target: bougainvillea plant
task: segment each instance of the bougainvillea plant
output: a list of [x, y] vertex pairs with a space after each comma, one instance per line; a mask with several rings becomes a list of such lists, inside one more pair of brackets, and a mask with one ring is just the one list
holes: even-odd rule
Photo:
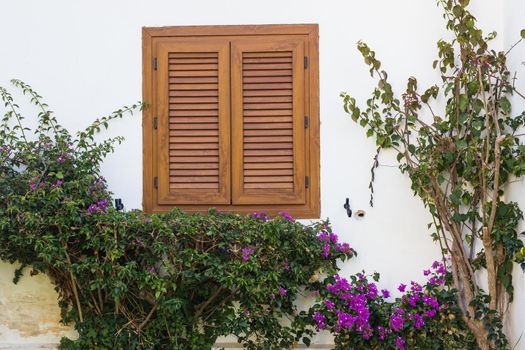
[[468, 10], [469, 0], [437, 0], [443, 10], [447, 28], [454, 35], [451, 41], [442, 40], [438, 42], [438, 58], [432, 65], [440, 72], [442, 83], [419, 92], [417, 78], [411, 77], [404, 92], [400, 96], [396, 95], [375, 53], [365, 43], [359, 42], [358, 48], [378, 83], [365, 107], [360, 108], [354, 98], [343, 92], [344, 107], [354, 120], [367, 129], [367, 136], [375, 138], [378, 149], [394, 149], [402, 171], [410, 177], [413, 190], [422, 200], [432, 216], [433, 238], [441, 244], [444, 255], [450, 255], [452, 279], [463, 320], [474, 335], [479, 347], [484, 350], [506, 347], [507, 341], [501, 330], [501, 322], [507, 303], [513, 300], [512, 272], [514, 263], [519, 263], [525, 269], [525, 250], [517, 230], [518, 222], [524, 217], [516, 202], [504, 201], [505, 186], [525, 173], [525, 148], [517, 131], [525, 125], [525, 112], [516, 113], [511, 110], [511, 97], [525, 98], [515, 87], [515, 78], [506, 66], [507, 56], [515, 46], [525, 38], [525, 30], [520, 31], [521, 38], [508, 52], [500, 52], [490, 49], [489, 45], [496, 33], [485, 34], [477, 27], [475, 18]]
[[[307, 344], [315, 331], [313, 320], [297, 307], [297, 297], [325, 288], [327, 279], [311, 279], [321, 272], [331, 276], [339, 271], [336, 261], [350, 259], [355, 253], [348, 244], [339, 243], [328, 222], [303, 225], [284, 212], [272, 219], [260, 212], [248, 216], [211, 211], [206, 214], [186, 214], [177, 210], [163, 215], [145, 215], [142, 211], [120, 212], [112, 207], [112, 196], [100, 171], [100, 162], [122, 138], [96, 141], [96, 134], [112, 120], [140, 108], [140, 104], [123, 108], [74, 135], [61, 127], [40, 96], [23, 82], [14, 80], [13, 84], [24, 92], [39, 109], [37, 127], [32, 130], [25, 127], [21, 111], [8, 91], [0, 87], [0, 96], [6, 108], [0, 131], [0, 259], [22, 264], [15, 274], [15, 283], [20, 278], [24, 269], [48, 274], [58, 290], [63, 322], [74, 323], [79, 335], [78, 339], [62, 339], [61, 349], [131, 350], [136, 349], [210, 349], [220, 335], [234, 335], [246, 349], [285, 349], [300, 341]], [[318, 238], [325, 235], [332, 237], [329, 243]]]
[[337, 350], [360, 349], [382, 350], [393, 349], [404, 350], [408, 349], [415, 350], [440, 349], [445, 350], [460, 349], [464, 350], [477, 348], [474, 338], [462, 319], [460, 310], [457, 306], [454, 292], [444, 287], [450, 277], [442, 263], [435, 261], [431, 268], [423, 272], [428, 281], [423, 285], [413, 281], [408, 284], [400, 284], [397, 290], [403, 294], [392, 301], [390, 290], [378, 288], [379, 274], [368, 276], [363, 273], [351, 276], [348, 280], [337, 275], [332, 278], [326, 288], [319, 291], [318, 304], [312, 309], [313, 317], [319, 330], [329, 330], [334, 336]]

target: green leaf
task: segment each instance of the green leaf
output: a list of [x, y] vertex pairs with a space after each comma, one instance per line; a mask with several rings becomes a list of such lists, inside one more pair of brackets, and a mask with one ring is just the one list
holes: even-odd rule
[[520, 32], [520, 34], [521, 38], [525, 39], [525, 29], [522, 29]]
[[468, 102], [469, 102], [468, 99], [467, 95], [463, 94], [461, 96], [460, 94], [459, 105], [460, 111], [465, 112], [467, 110]]

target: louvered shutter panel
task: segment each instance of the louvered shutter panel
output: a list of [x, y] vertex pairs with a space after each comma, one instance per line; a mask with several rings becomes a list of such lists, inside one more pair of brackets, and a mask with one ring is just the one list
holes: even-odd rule
[[305, 93], [304, 62], [304, 40], [293, 37], [264, 37], [234, 40], [231, 47], [232, 131], [232, 204], [305, 204], [305, 131], [304, 127]]
[[156, 86], [158, 127], [157, 134], [158, 160], [158, 203], [163, 204], [230, 204], [229, 122], [230, 122], [229, 94], [230, 84], [229, 59], [229, 42], [221, 39], [194, 38], [192, 39], [174, 39], [160, 42], [157, 47], [157, 79]]

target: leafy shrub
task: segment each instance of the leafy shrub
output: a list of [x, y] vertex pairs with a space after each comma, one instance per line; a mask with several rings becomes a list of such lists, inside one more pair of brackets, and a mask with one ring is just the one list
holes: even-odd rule
[[390, 292], [385, 289], [380, 290], [375, 282], [379, 282], [379, 273], [368, 277], [362, 273], [352, 276], [349, 281], [337, 275], [331, 278], [325, 289], [320, 290], [319, 301], [312, 310], [318, 329], [327, 329], [335, 336], [336, 349], [412, 349], [416, 350], [439, 349], [447, 350], [456, 349], [477, 349], [474, 339], [461, 317], [461, 312], [457, 305], [456, 292], [445, 287], [446, 279], [450, 279], [443, 264], [435, 261], [431, 269], [423, 271], [428, 280], [424, 286], [412, 281], [409, 286], [400, 283], [398, 290], [403, 293], [401, 297], [389, 302]]
[[[17, 282], [24, 268], [31, 268], [31, 274], [42, 272], [49, 275], [59, 293], [63, 322], [74, 322], [79, 335], [78, 340], [62, 339], [61, 349], [209, 349], [219, 336], [233, 334], [247, 349], [283, 349], [302, 339], [307, 344], [314, 330], [309, 311], [298, 311], [296, 300], [299, 295], [307, 295], [323, 288], [327, 280], [311, 279], [322, 272], [330, 276], [338, 272], [336, 261], [351, 258], [355, 253], [348, 245], [338, 243], [327, 221], [304, 226], [285, 213], [273, 219], [261, 213], [248, 216], [224, 213], [212, 210], [207, 214], [190, 215], [176, 210], [163, 215], [145, 215], [142, 211], [120, 212], [111, 207], [112, 199], [105, 180], [100, 174], [100, 162], [123, 139], [117, 138], [96, 142], [95, 134], [112, 120], [140, 108], [140, 104], [124, 108], [96, 121], [86, 129], [74, 135], [61, 127], [36, 92], [22, 82], [14, 80], [14, 85], [22, 89], [40, 109], [37, 129], [25, 129], [20, 111], [8, 91], [0, 87], [0, 95], [7, 109], [0, 133], [0, 259], [23, 264], [14, 277]], [[325, 235], [334, 237], [329, 243], [317, 238]]]

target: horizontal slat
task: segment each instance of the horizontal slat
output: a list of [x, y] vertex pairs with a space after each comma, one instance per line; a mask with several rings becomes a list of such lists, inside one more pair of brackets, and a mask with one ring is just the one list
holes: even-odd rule
[[204, 162], [209, 163], [218, 162], [220, 158], [211, 156], [205, 157], [200, 157], [194, 156], [192, 157], [170, 157], [170, 162], [175, 163], [199, 163]]
[[290, 89], [281, 90], [269, 89], [265, 90], [261, 88], [261, 90], [245, 90], [243, 93], [244, 97], [255, 96], [292, 96], [292, 90]]
[[274, 123], [273, 121], [269, 121], [266, 123], [247, 123], [245, 122], [243, 126], [245, 130], [249, 130], [253, 129], [257, 130], [264, 129], [290, 129], [294, 126], [293, 125], [292, 123]]
[[293, 130], [291, 129], [282, 129], [274, 130], [268, 129], [264, 129], [262, 130], [245, 130], [244, 132], [244, 136], [289, 136], [293, 135]]
[[292, 52], [290, 51], [268, 51], [266, 52], [247, 52], [243, 53], [243, 58], [249, 58], [253, 57], [257, 58], [262, 57], [292, 57]]
[[218, 75], [218, 71], [214, 70], [204, 70], [202, 71], [169, 71], [169, 76], [172, 77], [176, 77], [180, 78], [185, 77], [217, 77]]
[[243, 71], [246, 70], [266, 70], [287, 69], [292, 69], [292, 63], [260, 63], [262, 64], [257, 63], [251, 64], [253, 63], [244, 63], [243, 66]]
[[292, 83], [259, 83], [261, 84], [255, 83], [251, 83], [253, 84], [243, 84], [243, 89], [246, 90], [259, 90], [278, 89], [292, 89]]
[[170, 130], [169, 133], [170, 136], [218, 136], [219, 132], [218, 130]]
[[269, 136], [267, 137], [245, 137], [243, 142], [250, 143], [277, 142], [293, 142], [293, 140], [291, 136]]
[[245, 57], [247, 58], [243, 58], [243, 63], [291, 63], [292, 61], [292, 57], [257, 57], [251, 58]]
[[204, 103], [200, 104], [187, 104], [178, 103], [174, 104], [170, 104], [169, 106], [170, 110], [216, 110], [218, 109], [218, 105], [216, 102], [215, 104], [211, 103], [205, 104]]
[[293, 76], [293, 71], [291, 70], [286, 69], [282, 70], [263, 70], [245, 71], [243, 72], [243, 76], [244, 78], [251, 77], [266, 77], [287, 76]]
[[212, 96], [207, 97], [207, 96], [191, 96], [186, 97], [170, 97], [169, 99], [169, 103], [191, 103], [189, 104], [198, 103], [218, 103], [218, 97]]
[[271, 97], [245, 97], [244, 96], [243, 101], [245, 104], [250, 103], [277, 103], [292, 102], [293, 100], [292, 96], [273, 96]]
[[291, 169], [293, 168], [293, 164], [292, 162], [288, 162], [280, 163], [272, 162], [274, 163], [248, 163], [244, 164], [244, 169]]
[[218, 104], [209, 103], [205, 104], [206, 103], [198, 104], [187, 104], [178, 103], [174, 104], [170, 104], [169, 106], [170, 110], [217, 110], [218, 108]]
[[293, 149], [293, 144], [291, 143], [248, 143], [244, 145], [244, 149], [246, 150], [253, 149]]
[[[200, 156], [218, 156], [219, 154], [218, 149], [214, 150], [202, 150], [196, 149], [198, 150], [179, 150], [175, 149], [169, 151], [169, 155], [172, 156], [183, 156], [187, 157]], [[252, 151], [255, 152], [257, 151]]]
[[293, 107], [293, 104], [291, 103], [249, 103], [243, 105], [244, 110], [269, 110], [290, 109], [290, 111]]
[[220, 175], [218, 169], [201, 169], [199, 170], [193, 169], [189, 170], [170, 170], [169, 174], [172, 176], [209, 176], [211, 175], [216, 176]]
[[245, 189], [272, 189], [270, 188], [277, 189], [293, 189], [293, 183], [289, 183], [288, 182], [284, 183], [245, 183], [244, 186]]
[[220, 188], [218, 183], [191, 183], [181, 184], [173, 183], [171, 184], [170, 185], [170, 189], [216, 189]]
[[217, 97], [218, 95], [218, 91], [216, 90], [188, 90], [190, 91], [182, 90], [170, 89], [169, 94], [170, 97], [183, 97], [190, 96], [188, 97], [207, 96], [213, 96]]
[[218, 110], [170, 110], [169, 112], [169, 116], [172, 117], [189, 117], [193, 116], [212, 117], [217, 117], [218, 113]]
[[173, 71], [195, 71], [204, 70], [208, 71], [211, 70], [217, 70], [218, 68], [218, 64], [212, 64], [169, 64], [168, 70]]
[[279, 149], [277, 150], [244, 150], [244, 156], [280, 156], [293, 155], [293, 150], [291, 149]]
[[[245, 77], [243, 78], [243, 82], [244, 84], [253, 83], [291, 83], [292, 81], [292, 77], [290, 76], [270, 76], [266, 77]], [[171, 78], [174, 79], [184, 79], [182, 78]], [[206, 79], [210, 79], [212, 78], [208, 78]]]
[[193, 123], [191, 124], [200, 123], [215, 123], [219, 120], [218, 119], [217, 117], [174, 117], [170, 118], [170, 123]]
[[210, 58], [170, 58], [169, 61], [170, 64], [200, 64], [213, 63], [217, 63], [218, 59], [217, 57], [212, 57]]
[[185, 84], [179, 83], [181, 84], [173, 84], [170, 86], [170, 90], [217, 90], [218, 88], [218, 84], [211, 84], [213, 83], [207, 84]]
[[171, 163], [170, 165], [170, 169], [174, 170], [181, 169], [217, 169], [219, 168], [218, 163]]
[[177, 143], [173, 143], [170, 145], [170, 149], [178, 150], [182, 150], [184, 149], [188, 150], [193, 149], [211, 149], [209, 150], [218, 149], [218, 146], [219, 147], [217, 143], [185, 143], [187, 144], [181, 143], [183, 144]]
[[170, 139], [170, 143], [218, 143], [218, 137], [175, 137], [177, 138]]
[[217, 181], [217, 177], [215, 176], [170, 176], [170, 182], [173, 183], [199, 183], [212, 182], [212, 183]]
[[288, 109], [283, 109], [285, 110], [247, 110], [243, 113], [245, 117], [254, 116], [292, 116], [292, 110]]
[[[173, 130], [218, 130], [218, 124], [216, 123], [201, 123], [197, 124], [193, 123], [189, 124], [177, 123], [170, 123], [170, 129]], [[272, 125], [276, 125], [278, 123], [276, 123]]]
[[293, 162], [293, 157], [291, 156], [271, 156], [267, 157], [265, 156], [259, 157], [261, 156], [245, 156], [244, 158], [244, 162], [247, 163], [271, 163], [273, 162], [278, 163], [289, 162]]
[[264, 169], [260, 170], [244, 170], [244, 175], [247, 176], [266, 176], [287, 175], [293, 175], [293, 169]]
[[293, 121], [292, 116], [261, 116], [259, 117], [246, 117], [244, 118], [244, 122], [245, 124], [256, 123], [290, 123]]
[[[218, 83], [218, 77], [173, 77], [169, 78], [169, 83], [174, 85], [171, 85], [171, 88], [175, 88], [180, 84], [195, 84], [214, 83]], [[275, 81], [270, 81], [273, 82], [279, 82], [281, 81], [273, 80]], [[256, 79], [260, 79], [262, 78], [258, 78]]]
[[174, 52], [167, 54], [170, 59], [175, 58], [173, 59], [188, 58], [203, 58], [218, 57], [218, 54], [215, 52], [179, 52], [173, 53]]
[[246, 183], [260, 183], [281, 182], [293, 182], [293, 176], [267, 176], [261, 177], [253, 176], [255, 177], [249, 176], [245, 176], [244, 181]]

